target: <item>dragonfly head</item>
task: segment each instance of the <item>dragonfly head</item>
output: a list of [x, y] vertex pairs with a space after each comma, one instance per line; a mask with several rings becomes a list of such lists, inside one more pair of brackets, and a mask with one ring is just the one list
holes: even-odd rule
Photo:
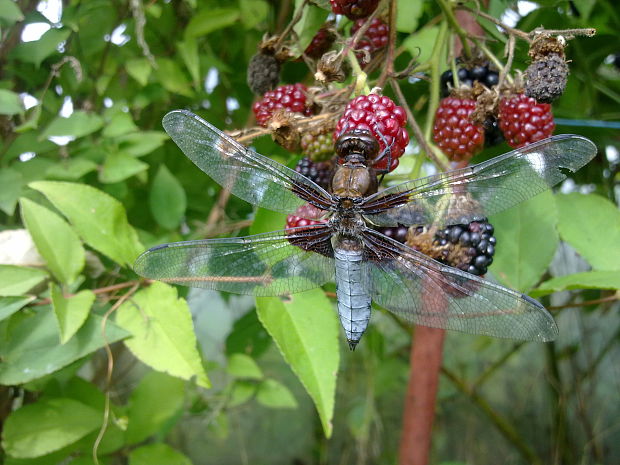
[[346, 162], [361, 163], [366, 165], [371, 161], [375, 159], [380, 149], [378, 141], [373, 137], [369, 131], [361, 129], [355, 129], [341, 135], [337, 140], [335, 144], [335, 149], [338, 156]]

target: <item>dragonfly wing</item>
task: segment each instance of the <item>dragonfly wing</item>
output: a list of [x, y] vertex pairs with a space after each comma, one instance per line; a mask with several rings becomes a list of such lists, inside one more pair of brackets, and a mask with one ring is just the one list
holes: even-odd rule
[[139, 256], [134, 265], [135, 272], [143, 277], [181, 285], [259, 296], [270, 296], [301, 292], [320, 286], [334, 277], [334, 264], [330, 230], [324, 224], [244, 237], [191, 241], [164, 244], [152, 248]]
[[383, 226], [426, 224], [464, 224], [505, 210], [542, 192], [566, 179], [568, 173], [574, 172], [589, 162], [596, 154], [597, 148], [589, 139], [574, 135], [559, 135], [531, 144], [476, 165], [407, 182], [386, 189], [367, 198], [362, 207], [365, 217], [373, 224]]
[[395, 241], [373, 230], [366, 230], [363, 235], [371, 269], [372, 287], [372, 297], [378, 304], [409, 322], [420, 325], [484, 335], [528, 341], [549, 341], [555, 339], [558, 333], [557, 327], [552, 317], [542, 305], [530, 297], [484, 280], [478, 277], [439, 263], [410, 248]]
[[293, 213], [297, 207], [309, 202], [326, 211], [331, 203], [329, 194], [309, 179], [277, 162], [255, 152], [245, 147], [193, 113], [181, 109], [168, 113], [163, 119], [163, 125], [166, 131], [189, 159], [224, 188], [228, 189], [236, 196], [250, 203], [266, 209], [287, 213]]

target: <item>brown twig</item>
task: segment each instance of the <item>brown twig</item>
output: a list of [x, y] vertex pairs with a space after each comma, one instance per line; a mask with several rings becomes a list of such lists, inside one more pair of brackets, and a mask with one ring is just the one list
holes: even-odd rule
[[387, 79], [395, 74], [394, 71], [394, 64], [397, 33], [396, 27], [397, 9], [397, 2], [394, 0], [389, 4], [389, 15], [388, 19], [389, 27], [389, 36], [387, 48], [387, 52], [385, 56], [384, 66], [376, 85], [379, 87], [383, 87]]
[[546, 308], [551, 311], [560, 310], [566, 308], [572, 308], [581, 307], [603, 303], [606, 303], [615, 301], [620, 300], [620, 295], [616, 294], [602, 298], [576, 303], [575, 302], [563, 305], [550, 306]]

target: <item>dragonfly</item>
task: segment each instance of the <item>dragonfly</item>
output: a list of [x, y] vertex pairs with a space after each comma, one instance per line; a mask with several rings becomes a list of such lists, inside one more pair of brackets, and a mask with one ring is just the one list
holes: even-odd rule
[[134, 269], [140, 276], [169, 283], [256, 296], [283, 296], [310, 290], [335, 280], [338, 314], [351, 350], [358, 344], [370, 321], [372, 302], [412, 324], [525, 341], [550, 341], [556, 338], [558, 330], [552, 316], [539, 302], [529, 296], [439, 262], [377, 231], [377, 227], [398, 226], [468, 224], [512, 207], [554, 186], [590, 161], [597, 153], [596, 147], [589, 139], [576, 135], [558, 135], [501, 155], [479, 164], [408, 181], [377, 191], [377, 176], [371, 165], [378, 156], [379, 144], [368, 132], [355, 131], [343, 134], [334, 145], [341, 162], [334, 173], [330, 192], [303, 175], [242, 145], [190, 111], [176, 110], [165, 115], [162, 126], [189, 159], [221, 186], [236, 196], [258, 207], [293, 215], [300, 206], [309, 203], [321, 212], [325, 222], [250, 236], [186, 241], [158, 245], [143, 253], [135, 262]]

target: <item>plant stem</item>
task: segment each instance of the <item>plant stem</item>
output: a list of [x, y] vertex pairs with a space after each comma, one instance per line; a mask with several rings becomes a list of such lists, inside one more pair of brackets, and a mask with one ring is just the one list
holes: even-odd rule
[[449, 24], [451, 28], [460, 38], [463, 49], [462, 51], [464, 56], [467, 58], [472, 58], [472, 53], [471, 48], [468, 41], [468, 35], [464, 29], [460, 25], [456, 19], [454, 12], [450, 3], [446, 0], [438, 0], [437, 4], [438, 3], [442, 10], [446, 19]]

